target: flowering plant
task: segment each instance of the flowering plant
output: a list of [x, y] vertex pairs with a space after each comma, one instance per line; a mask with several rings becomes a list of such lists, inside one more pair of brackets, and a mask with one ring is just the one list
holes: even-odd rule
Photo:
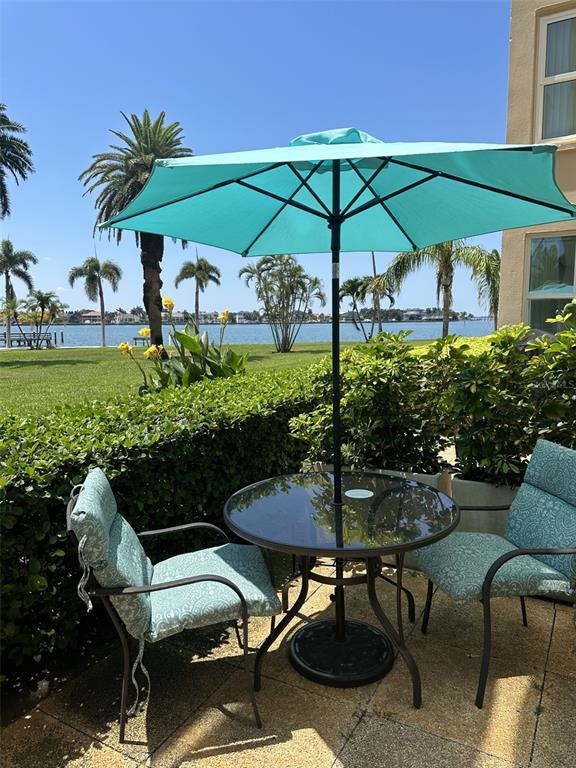
[[[170, 336], [177, 355], [168, 355], [163, 345], [151, 344], [143, 353], [144, 359], [153, 363], [153, 369], [146, 372], [140, 362], [135, 358], [132, 346], [126, 342], [120, 343], [119, 348], [123, 356], [131, 358], [137, 364], [145, 383], [139, 388], [140, 393], [160, 390], [170, 386], [185, 387], [204, 378], [223, 378], [244, 372], [248, 359], [248, 354], [240, 355], [229, 349], [222, 353], [222, 344], [225, 329], [229, 319], [229, 310], [224, 310], [219, 316], [220, 324], [220, 343], [218, 347], [210, 344], [207, 332], [201, 335], [194, 322], [189, 321], [183, 331], [177, 331], [173, 322]], [[164, 297], [163, 304], [171, 317], [175, 302]], [[144, 338], [149, 338], [149, 329], [142, 328], [138, 333]]]

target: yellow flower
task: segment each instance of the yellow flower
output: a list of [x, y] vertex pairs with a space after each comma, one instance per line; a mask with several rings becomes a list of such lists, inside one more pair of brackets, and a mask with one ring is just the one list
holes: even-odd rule
[[163, 300], [163, 304], [166, 310], [170, 313], [173, 311], [174, 307], [175, 306], [173, 301], [171, 298], [165, 297]]
[[132, 346], [127, 342], [123, 342], [118, 345], [118, 348], [121, 352], [123, 356], [127, 357], [131, 357], [132, 355]]
[[150, 336], [150, 329], [148, 328], [141, 328], [138, 332], [139, 335], [143, 338], [149, 338]]
[[225, 309], [227, 310], [225, 310], [219, 314], [218, 318], [221, 324], [227, 324], [229, 320], [229, 310]]
[[159, 351], [157, 346], [155, 345], [150, 345], [143, 353], [144, 359], [158, 358], [159, 356]]

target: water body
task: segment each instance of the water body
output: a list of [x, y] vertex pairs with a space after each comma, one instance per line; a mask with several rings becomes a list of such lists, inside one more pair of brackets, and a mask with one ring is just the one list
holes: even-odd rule
[[[81, 347], [100, 346], [100, 325], [53, 325], [51, 331], [57, 333], [57, 346]], [[269, 325], [235, 324], [227, 326], [224, 339], [224, 344], [273, 344], [273, 338]], [[441, 337], [442, 329], [442, 322], [396, 322], [383, 324], [383, 330], [390, 332], [397, 332], [401, 330], [412, 330], [412, 339], [433, 339]], [[473, 320], [450, 322], [450, 333], [473, 337], [485, 336], [493, 331], [493, 324], [491, 320]], [[312, 323], [302, 325], [296, 343], [331, 342], [331, 325], [327, 323]], [[133, 338], [138, 335], [139, 325], [108, 325], [106, 329], [107, 346], [115, 346], [124, 341], [133, 342]], [[352, 323], [341, 323], [340, 328], [341, 342], [364, 340], [362, 334]], [[208, 331], [211, 342], [218, 343], [220, 329], [218, 325], [201, 325], [201, 332]], [[165, 326], [165, 338], [167, 339], [169, 326]], [[366, 324], [367, 333], [371, 324]], [[179, 330], [183, 326], [176, 326]]]

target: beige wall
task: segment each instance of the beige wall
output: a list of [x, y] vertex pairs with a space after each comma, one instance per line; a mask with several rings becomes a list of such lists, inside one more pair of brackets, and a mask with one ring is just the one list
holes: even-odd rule
[[[544, 16], [576, 8], [576, 2], [551, 3], [540, 0], [512, 0], [510, 38], [509, 85], [507, 139], [508, 143], [534, 143], [536, 138], [537, 49], [539, 20]], [[499, 325], [528, 320], [526, 295], [528, 287], [528, 237], [533, 234], [569, 232], [576, 235], [576, 226], [571, 222], [509, 231], [503, 234], [501, 286], [499, 313]], [[576, 136], [555, 143], [559, 146], [556, 155], [556, 181], [569, 200], [576, 202]]]

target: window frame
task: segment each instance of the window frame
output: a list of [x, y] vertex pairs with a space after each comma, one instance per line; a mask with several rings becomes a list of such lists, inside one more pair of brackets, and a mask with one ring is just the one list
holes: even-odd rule
[[543, 143], [576, 143], [576, 133], [566, 134], [562, 136], [543, 138], [544, 102], [544, 92], [545, 86], [565, 82], [576, 81], [576, 71], [545, 77], [547, 42], [547, 28], [549, 24], [569, 19], [576, 18], [576, 7], [557, 13], [544, 16], [539, 19], [538, 32], [536, 113], [535, 124], [535, 141]]
[[531, 274], [532, 244], [533, 240], [541, 240], [546, 239], [576, 237], [576, 231], [568, 230], [555, 230], [540, 233], [534, 232], [526, 236], [525, 247], [525, 262], [526, 266], [525, 271], [526, 278], [525, 289], [525, 307], [524, 314], [525, 322], [531, 326], [531, 302], [560, 299], [567, 303], [576, 297], [576, 262], [575, 264], [572, 290], [571, 295], [567, 292], [558, 291], [538, 297], [530, 297], [530, 290], [529, 290]]

